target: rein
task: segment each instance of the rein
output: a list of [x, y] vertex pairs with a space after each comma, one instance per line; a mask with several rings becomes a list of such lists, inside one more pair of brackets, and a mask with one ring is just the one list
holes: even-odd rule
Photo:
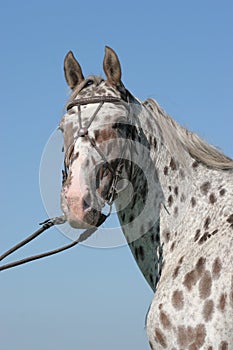
[[[90, 237], [107, 218], [110, 214], [106, 215], [102, 215], [96, 227], [93, 227], [84, 231], [77, 239], [70, 243], [59, 248], [50, 251], [35, 255], [19, 260], [0, 266], [0, 271], [2, 271], [14, 267], [36, 260], [49, 256], [53, 255], [68, 249], [84, 241]], [[25, 239], [14, 246], [8, 250], [0, 256], [0, 261], [1, 261], [11, 254], [31, 241], [48, 229], [53, 226], [63, 224], [67, 221], [64, 215], [63, 216], [48, 219], [39, 224], [43, 226]]]
[[[88, 135], [88, 129], [99, 111], [105, 102], [110, 103], [119, 103], [124, 105], [129, 113], [129, 101], [126, 102], [120, 98], [109, 96], [95, 96], [95, 97], [79, 99], [73, 101], [68, 104], [67, 111], [76, 106], [78, 107], [78, 111], [79, 129], [77, 137], [74, 139], [74, 143], [68, 146], [64, 159], [65, 159], [64, 166], [65, 170], [63, 172], [63, 182], [65, 181], [68, 175], [68, 170], [69, 166], [66, 161], [67, 155], [72, 146], [74, 149], [74, 144], [79, 137], [83, 137], [87, 138], [92, 146], [102, 158], [113, 175], [113, 178], [106, 202], [109, 204], [110, 208], [108, 215], [102, 214], [96, 226], [90, 228], [81, 233], [77, 239], [70, 243], [54, 250], [31, 256], [0, 266], [0, 271], [1, 271], [27, 263], [36, 260], [53, 255], [73, 247], [89, 238], [108, 217], [111, 213], [111, 207], [114, 200], [114, 197], [117, 191], [116, 186], [121, 174], [121, 159], [122, 161], [127, 145], [127, 141], [125, 144], [122, 151], [117, 169], [115, 171], [100, 149], [96, 144], [95, 140]], [[0, 256], [0, 261], [1, 261], [28, 243], [53, 226], [63, 224], [67, 221], [65, 215], [57, 217], [48, 219], [41, 223], [40, 222], [41, 228], [36, 231], [25, 239], [8, 250]], [[90, 119], [87, 126], [83, 128], [81, 116], [81, 105], [93, 104], [96, 103], [100, 103]]]

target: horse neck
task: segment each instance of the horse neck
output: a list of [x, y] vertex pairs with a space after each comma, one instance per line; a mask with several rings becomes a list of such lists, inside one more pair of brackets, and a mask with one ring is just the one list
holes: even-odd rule
[[159, 277], [161, 269], [161, 255], [160, 232], [160, 210], [161, 204], [164, 200], [163, 193], [158, 178], [158, 174], [154, 162], [154, 153], [157, 141], [154, 139], [153, 147], [150, 144], [152, 140], [151, 135], [147, 134], [148, 126], [145, 121], [150, 117], [148, 111], [139, 105], [136, 105], [134, 112], [134, 124], [137, 128], [140, 141], [135, 140], [131, 146], [131, 159], [134, 164], [131, 171], [128, 175], [131, 185], [127, 187], [124, 191], [120, 193], [115, 203], [122, 229], [134, 257], [142, 273], [153, 290], [155, 290]]
[[[142, 170], [150, 174], [150, 185], [148, 189], [149, 199], [146, 196], [145, 190], [148, 178], [146, 179], [142, 177], [142, 173], [138, 172], [135, 177], [130, 179], [134, 187], [134, 196], [130, 206], [123, 207], [130, 195], [127, 191], [119, 196], [119, 200], [116, 206], [121, 209], [118, 214], [126, 239], [138, 265], [147, 281], [153, 290], [155, 290], [160, 276], [163, 263], [174, 249], [176, 238], [179, 234], [179, 249], [182, 249], [182, 242], [188, 241], [185, 236], [190, 229], [190, 217], [194, 216], [193, 210], [199, 210], [200, 214], [195, 223], [196, 227], [205, 219], [201, 212], [206, 214], [208, 210], [213, 209], [208, 207], [209, 203], [216, 201], [215, 194], [217, 187], [222, 186], [215, 180], [219, 178], [219, 172], [221, 172], [221, 178], [223, 182], [229, 180], [229, 173], [219, 170], [210, 169], [195, 160], [181, 144], [174, 145], [174, 152], [170, 152], [173, 147], [169, 147], [164, 143], [164, 139], [155, 118], [147, 108], [143, 107], [137, 115], [138, 124], [143, 131], [150, 146], [149, 155], [139, 154], [139, 162]], [[145, 206], [145, 202], [148, 202], [147, 208], [138, 222], [127, 225], [125, 223], [137, 218]], [[176, 142], [179, 130], [172, 129], [172, 142]], [[204, 196], [208, 196], [208, 202], [205, 197], [201, 198], [196, 198], [197, 188]], [[134, 235], [136, 231], [136, 238]]]

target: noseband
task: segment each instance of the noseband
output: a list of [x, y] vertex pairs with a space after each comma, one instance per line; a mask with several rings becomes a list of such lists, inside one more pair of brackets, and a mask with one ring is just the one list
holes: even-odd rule
[[[68, 176], [69, 167], [71, 163], [70, 157], [73, 152], [76, 141], [81, 137], [85, 138], [89, 141], [91, 145], [97, 152], [105, 163], [105, 164], [112, 174], [113, 177], [111, 186], [108, 194], [105, 200], [107, 204], [111, 207], [115, 196], [117, 192], [116, 185], [120, 178], [121, 174], [121, 166], [122, 160], [126, 149], [127, 143], [127, 139], [122, 150], [117, 168], [116, 167], [115, 171], [103, 153], [97, 145], [94, 138], [89, 136], [88, 131], [93, 121], [104, 104], [105, 103], [109, 103], [122, 104], [127, 108], [128, 114], [130, 109], [129, 105], [129, 101], [126, 102], [120, 98], [112, 96], [96, 96], [94, 97], [79, 99], [74, 100], [67, 105], [67, 112], [71, 109], [76, 106], [78, 109], [78, 118], [79, 128], [77, 136], [74, 139], [73, 143], [69, 145], [66, 151], [64, 159], [63, 184], [66, 180]], [[95, 104], [99, 102], [99, 104], [91, 117], [87, 125], [83, 126], [82, 122], [81, 113], [81, 105]], [[72, 152], [69, 151], [72, 149]]]
[[[108, 96], [103, 96], [101, 97], [95, 97], [79, 99], [73, 101], [68, 104], [67, 111], [77, 105], [78, 109], [79, 131], [73, 142], [66, 151], [65, 158], [65, 169], [63, 172], [63, 182], [67, 178], [68, 174], [69, 165], [66, 161], [68, 152], [75, 143], [79, 137], [85, 137], [96, 150], [104, 161], [111, 172], [113, 176], [111, 187], [108, 194], [106, 202], [110, 205], [110, 210], [108, 215], [102, 214], [97, 224], [97, 226], [86, 230], [74, 241], [57, 249], [43, 253], [35, 255], [0, 266], [0, 271], [4, 270], [39, 259], [56, 254], [63, 251], [71, 248], [79, 243], [84, 241], [91, 236], [106, 219], [110, 214], [111, 210], [111, 206], [114, 200], [115, 195], [117, 192], [116, 186], [121, 174], [120, 167], [126, 148], [127, 142], [127, 138], [121, 154], [120, 160], [116, 170], [113, 169], [111, 165], [107, 160], [105, 156], [96, 144], [95, 140], [88, 135], [88, 130], [91, 124], [104, 103], [113, 103], [125, 105], [129, 113], [130, 109], [129, 105], [129, 101], [126, 102], [120, 98]], [[37, 237], [45, 231], [54, 225], [59, 225], [65, 223], [67, 218], [63, 214], [62, 216], [48, 219], [41, 223], [42, 227], [31, 235], [5, 252], [0, 257], [0, 261], [2, 260]], [[93, 103], [100, 103], [90, 119], [88, 125], [84, 126], [82, 125], [81, 112], [81, 105], [95, 104]]]

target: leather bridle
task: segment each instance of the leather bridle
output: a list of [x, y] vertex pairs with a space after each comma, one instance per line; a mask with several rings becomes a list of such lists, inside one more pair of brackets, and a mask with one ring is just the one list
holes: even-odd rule
[[[102, 214], [96, 226], [92, 228], [85, 230], [77, 239], [70, 243], [57, 249], [52, 250], [47, 252], [35, 255], [0, 266], [0, 271], [1, 271], [42, 258], [53, 255], [66, 250], [84, 241], [92, 235], [111, 213], [111, 207], [117, 192], [117, 183], [121, 176], [121, 165], [127, 145], [127, 138], [125, 142], [117, 167], [115, 171], [100, 149], [96, 144], [95, 140], [88, 135], [88, 130], [93, 121], [100, 110], [104, 103], [115, 103], [124, 105], [128, 111], [128, 116], [130, 112], [130, 105], [127, 97], [127, 102], [121, 98], [110, 96], [94, 96], [96, 97], [77, 99], [72, 101], [67, 105], [67, 111], [76, 106], [78, 107], [78, 115], [79, 127], [78, 134], [75, 138], [73, 143], [67, 148], [65, 156], [65, 169], [63, 173], [64, 182], [68, 175], [69, 165], [66, 161], [67, 155], [72, 146], [74, 150], [74, 145], [78, 138], [82, 137], [86, 138], [99, 154], [113, 175], [113, 179], [106, 201], [110, 206], [109, 214], [107, 215]], [[41, 223], [42, 227], [25, 239], [8, 250], [0, 256], [0, 261], [2, 260], [37, 237], [45, 231], [54, 225], [64, 224], [67, 220], [65, 215], [61, 215], [63, 216], [48, 219]], [[85, 127], [82, 125], [81, 110], [82, 105], [94, 104], [99, 102], [98, 106]]]
[[[71, 110], [74, 106], [78, 108], [78, 118], [79, 128], [78, 133], [74, 140], [67, 148], [64, 159], [63, 185], [68, 175], [69, 168], [72, 162], [72, 155], [76, 141], [81, 137], [85, 138], [89, 141], [91, 145], [97, 152], [100, 156], [104, 162], [104, 164], [111, 172], [113, 177], [112, 181], [111, 186], [108, 193], [107, 198], [104, 199], [106, 203], [110, 206], [110, 213], [111, 211], [111, 207], [116, 195], [117, 191], [117, 183], [121, 177], [122, 161], [126, 150], [127, 144], [127, 140], [126, 140], [120, 156], [117, 168], [114, 170], [112, 166], [96, 143], [94, 138], [91, 137], [88, 133], [90, 127], [95, 118], [102, 107], [105, 103], [112, 103], [121, 104], [125, 106], [129, 115], [130, 108], [129, 101], [125, 101], [119, 97], [109, 96], [96, 96], [88, 98], [82, 98], [76, 99], [70, 102], [67, 106], [67, 111]], [[86, 126], [83, 126], [82, 121], [81, 110], [81, 106], [91, 104], [95, 104], [98, 103], [97, 107]], [[72, 152], [69, 150], [72, 149]]]

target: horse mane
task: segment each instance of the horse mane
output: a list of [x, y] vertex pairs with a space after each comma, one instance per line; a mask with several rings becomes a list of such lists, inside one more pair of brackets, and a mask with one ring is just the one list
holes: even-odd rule
[[[150, 110], [156, 120], [157, 125], [162, 138], [163, 142], [171, 153], [176, 153], [178, 157], [182, 157], [182, 149], [184, 149], [197, 161], [205, 165], [210, 168], [222, 170], [233, 170], [233, 160], [225, 155], [220, 150], [213, 146], [209, 144], [202, 139], [196, 134], [192, 132], [181, 126], [162, 110], [155, 100], [148, 98], [143, 104], [146, 108]], [[183, 163], [184, 159], [177, 159]]]

